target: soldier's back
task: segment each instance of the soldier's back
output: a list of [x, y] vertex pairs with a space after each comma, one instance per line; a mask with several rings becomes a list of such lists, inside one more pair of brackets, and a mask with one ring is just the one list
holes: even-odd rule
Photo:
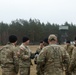
[[15, 48], [16, 47], [11, 44], [8, 45], [6, 45], [2, 48], [1, 55], [1, 65], [2, 71], [2, 75], [16, 75], [15, 68], [15, 61], [14, 60], [15, 56], [14, 52]]
[[47, 47], [48, 51], [47, 49], [47, 53], [46, 62], [47, 60], [45, 68], [47, 68], [47, 72], [48, 71], [52, 73], [52, 75], [54, 74], [59, 75], [60, 74], [61, 75], [62, 71], [61, 68], [62, 70], [62, 65], [61, 64], [62, 60], [61, 56], [62, 58], [62, 52], [59, 46], [57, 45], [52, 45]]
[[[63, 62], [63, 58], [62, 58], [64, 54], [63, 51], [64, 53], [64, 48], [61, 47], [61, 46], [54, 44], [52, 45], [50, 45], [44, 48], [42, 52], [40, 54], [38, 60], [39, 61], [43, 61], [43, 58], [45, 63], [44, 66], [44, 75], [63, 75], [63, 69], [62, 71], [63, 67], [63, 63], [61, 62]], [[41, 60], [39, 60], [39, 59], [40, 59]]]

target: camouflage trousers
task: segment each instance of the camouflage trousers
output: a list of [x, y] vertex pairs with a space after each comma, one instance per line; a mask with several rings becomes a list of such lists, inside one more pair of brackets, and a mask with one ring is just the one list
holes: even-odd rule
[[35, 74], [40, 75], [44, 75], [44, 68], [42, 67], [39, 66], [41, 65], [37, 65], [36, 67], [37, 73]]
[[27, 67], [21, 67], [20, 70], [20, 75], [30, 75], [30, 67], [26, 68]]
[[14, 72], [15, 71], [9, 68], [2, 68], [2, 75], [18, 75]]

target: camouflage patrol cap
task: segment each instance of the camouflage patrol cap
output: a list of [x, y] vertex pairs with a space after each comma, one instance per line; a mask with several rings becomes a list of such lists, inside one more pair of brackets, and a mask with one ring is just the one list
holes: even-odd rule
[[54, 34], [50, 34], [52, 35], [49, 35], [48, 39], [51, 41], [54, 40], [54, 41], [58, 39], [57, 38]]

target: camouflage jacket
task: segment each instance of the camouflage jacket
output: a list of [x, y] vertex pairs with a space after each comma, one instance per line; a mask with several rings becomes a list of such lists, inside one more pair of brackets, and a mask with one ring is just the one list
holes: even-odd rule
[[65, 47], [64, 47], [68, 53], [70, 57], [70, 59], [74, 48], [74, 46], [70, 45], [65, 45]]
[[0, 55], [1, 59], [0, 57], [1, 63], [1, 67], [4, 68], [13, 68], [11, 69], [16, 71], [14, 72], [18, 72], [19, 66], [19, 62], [16, 52], [17, 54], [17, 49], [18, 51], [17, 47], [16, 47], [12, 44], [9, 44], [5, 45], [1, 50]]
[[71, 60], [69, 68], [69, 71], [73, 72], [76, 71], [76, 46], [73, 50]]
[[53, 44], [54, 45], [50, 45], [43, 48], [39, 55], [38, 59], [37, 60], [38, 64], [39, 64], [44, 67], [44, 73], [50, 73], [50, 75], [62, 75], [63, 66], [65, 66], [62, 64], [66, 64], [68, 68], [69, 63], [69, 59], [70, 61], [68, 53], [64, 50], [65, 49], [61, 47], [61, 46]]
[[39, 47], [39, 49], [38, 47], [35, 53], [35, 55], [40, 53], [42, 49], [42, 48]]
[[37, 58], [42, 49], [40, 47], [38, 48], [37, 49], [35, 53], [34, 63], [37, 64]]
[[19, 66], [22, 67], [30, 67], [31, 61], [30, 57], [31, 55], [31, 51], [28, 46], [24, 46], [22, 43], [20, 46], [19, 54], [20, 52], [19, 59]]

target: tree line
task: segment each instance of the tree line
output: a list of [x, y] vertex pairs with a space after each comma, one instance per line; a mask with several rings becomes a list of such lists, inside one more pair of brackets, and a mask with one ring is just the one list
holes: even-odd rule
[[59, 30], [59, 26], [61, 25], [57, 24], [53, 24], [55, 23], [51, 24], [52, 23], [48, 22], [45, 24], [46, 23], [41, 23], [40, 20], [36, 19], [29, 19], [29, 21], [22, 19], [19, 19], [15, 20], [10, 22], [12, 23], [9, 24], [1, 22], [0, 23], [0, 44], [6, 44], [8, 41], [8, 36], [12, 34], [15, 34], [18, 38], [18, 43], [21, 43], [22, 41], [22, 37], [24, 36], [28, 36], [30, 39], [32, 45], [33, 42], [33, 44], [37, 43], [36, 44], [38, 43], [45, 38], [47, 38], [50, 34], [54, 34], [58, 36], [58, 41], [61, 42], [60, 38], [61, 39], [62, 37], [62, 39], [65, 38], [71, 40], [71, 41], [74, 40], [74, 39], [76, 35], [76, 25], [72, 23], [70, 24], [67, 22], [66, 22], [62, 25], [60, 26], [67, 26], [70, 28], [66, 31], [67, 35], [68, 36], [63, 35], [63, 37], [61, 35], [64, 33], [63, 30], [61, 34], [60, 32], [62, 31]]

